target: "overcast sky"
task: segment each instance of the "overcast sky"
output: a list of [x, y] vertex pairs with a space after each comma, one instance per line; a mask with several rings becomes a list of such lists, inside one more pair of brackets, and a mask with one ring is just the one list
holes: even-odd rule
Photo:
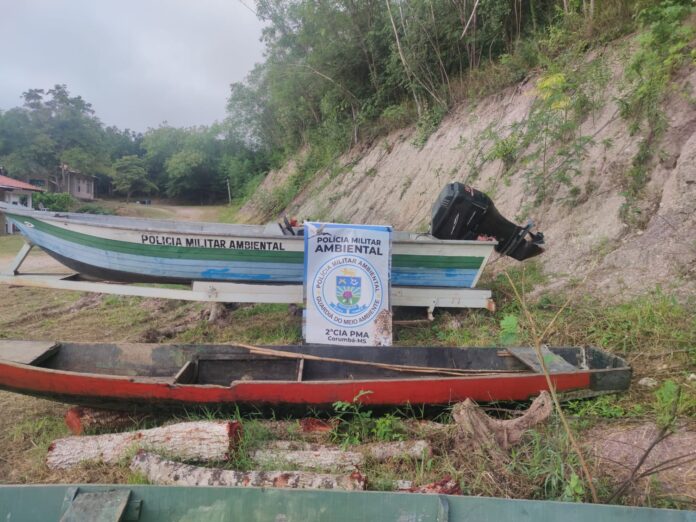
[[[208, 124], [224, 118], [230, 83], [242, 80], [257, 62], [262, 61], [261, 22], [238, 0], [2, 0], [0, 19], [0, 109], [4, 110], [21, 105], [20, 93], [32, 88], [50, 89], [56, 83], [66, 83], [72, 95], [79, 95], [92, 104], [98, 116], [105, 124], [142, 131], [166, 121], [175, 126]], [[254, 6], [253, 0], [244, 0], [245, 5]]]

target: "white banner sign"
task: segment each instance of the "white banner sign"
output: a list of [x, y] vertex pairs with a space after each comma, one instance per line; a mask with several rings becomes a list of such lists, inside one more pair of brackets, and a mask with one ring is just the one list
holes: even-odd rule
[[391, 312], [389, 301], [391, 250], [391, 226], [349, 225], [325, 223], [304, 223], [306, 320], [305, 339], [309, 343], [352, 345], [390, 346], [392, 342]]

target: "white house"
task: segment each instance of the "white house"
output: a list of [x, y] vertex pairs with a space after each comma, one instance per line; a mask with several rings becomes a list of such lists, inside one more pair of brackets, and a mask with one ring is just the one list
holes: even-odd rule
[[[38, 192], [42, 192], [45, 190], [35, 186], [6, 176], [0, 175], [0, 201], [8, 204], [26, 206], [32, 209], [32, 194]], [[0, 235], [10, 234], [14, 233], [13, 226], [6, 221], [4, 215], [0, 214]]]

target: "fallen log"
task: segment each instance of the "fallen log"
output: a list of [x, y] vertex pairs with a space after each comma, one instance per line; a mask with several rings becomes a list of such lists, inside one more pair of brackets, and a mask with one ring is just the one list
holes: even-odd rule
[[260, 465], [267, 466], [295, 466], [306, 469], [319, 470], [337, 470], [346, 471], [358, 469], [364, 465], [366, 457], [376, 461], [381, 462], [396, 458], [404, 458], [421, 459], [431, 455], [432, 451], [428, 442], [421, 440], [411, 441], [379, 442], [353, 446], [350, 451], [343, 450], [337, 446], [331, 446], [320, 444], [313, 444], [301, 441], [271, 441], [266, 443], [262, 449], [257, 450], [251, 454], [252, 460]]
[[424, 440], [411, 440], [407, 441], [378, 442], [361, 445], [356, 447], [357, 450], [365, 454], [374, 460], [381, 462], [397, 458], [409, 458], [418, 460], [429, 457], [432, 453], [432, 449], [429, 443]]
[[147, 415], [137, 414], [132, 414], [127, 412], [89, 408], [85, 407], [76, 406], [70, 408], [65, 414], [64, 418], [67, 428], [75, 435], [80, 435], [88, 431], [96, 430], [121, 431], [135, 426], [147, 418]]
[[134, 456], [131, 462], [130, 469], [145, 476], [150, 483], [159, 485], [248, 487], [263, 487], [308, 489], [365, 490], [366, 480], [359, 472], [355, 471], [347, 475], [336, 475], [297, 471], [239, 471], [208, 468], [184, 464], [164, 459], [157, 455], [141, 451]]
[[50, 445], [46, 459], [48, 467], [52, 469], [66, 469], [87, 461], [100, 461], [106, 463], [116, 463], [128, 455], [133, 449], [148, 449], [165, 452], [186, 460], [211, 461], [227, 460], [231, 451], [241, 435], [241, 426], [237, 421], [219, 422], [202, 421], [182, 423], [151, 429], [121, 433], [87, 436], [74, 436], [56, 440]]
[[254, 462], [263, 466], [275, 466], [279, 467], [296, 466], [308, 469], [322, 470], [353, 471], [364, 464], [364, 456], [360, 453], [322, 446], [314, 449], [298, 450], [268, 449], [258, 450], [252, 453], [251, 457]]

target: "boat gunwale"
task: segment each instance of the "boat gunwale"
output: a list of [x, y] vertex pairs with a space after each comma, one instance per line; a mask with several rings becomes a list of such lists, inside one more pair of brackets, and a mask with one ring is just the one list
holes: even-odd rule
[[[7, 366], [23, 369], [28, 369], [47, 374], [57, 374], [69, 376], [79, 376], [102, 379], [130, 382], [137, 384], [157, 384], [169, 387], [201, 387], [221, 389], [230, 389], [239, 384], [293, 384], [300, 383], [304, 384], [347, 383], [366, 383], [378, 381], [404, 381], [408, 382], [432, 380], [442, 381], [472, 380], [482, 378], [488, 378], [494, 375], [497, 378], [514, 378], [544, 375], [542, 372], [524, 371], [509, 373], [492, 370], [488, 373], [464, 374], [456, 376], [439, 375], [435, 373], [430, 376], [416, 376], [404, 378], [390, 378], [378, 377], [370, 379], [338, 379], [295, 381], [297, 380], [269, 380], [255, 379], [251, 381], [237, 380], [231, 381], [230, 385], [174, 383], [175, 374], [171, 375], [172, 382], [163, 381], [170, 377], [156, 377], [140, 375], [125, 375], [84, 372], [54, 368], [47, 368], [43, 366], [15, 362], [0, 358], [0, 367]], [[594, 368], [583, 368], [578, 366], [576, 371], [550, 373], [551, 377], [563, 375], [592, 374], [632, 369], [623, 358], [610, 354], [609, 355], [623, 362], [626, 366]], [[128, 343], [138, 346], [167, 346], [148, 343]], [[69, 343], [73, 345], [86, 346], [103, 343]], [[335, 364], [350, 364], [350, 362], [341, 363], [331, 361]], [[576, 348], [586, 350], [586, 346]], [[59, 342], [59, 349], [63, 344]]]
[[[171, 376], [172, 382], [163, 381], [167, 377], [133, 376], [80, 372], [43, 367], [0, 359], [0, 368], [5, 366], [47, 374], [53, 374], [69, 377], [74, 376], [131, 383], [137, 385], [155, 385], [170, 388], [202, 388], [214, 390], [231, 390], [238, 386], [261, 385], [286, 385], [291, 384], [312, 385], [359, 384], [389, 381], [390, 383], [422, 381], [454, 381], [487, 379], [493, 377], [497, 379], [514, 379], [543, 376], [543, 373], [530, 371], [514, 373], [499, 373], [493, 370], [489, 373], [453, 376], [435, 374], [427, 377], [416, 376], [407, 378], [342, 379], [320, 380], [305, 380], [301, 381], [293, 380], [233, 380], [229, 385], [177, 383], [173, 382], [175, 375]], [[629, 369], [631, 367], [620, 367], [616, 368], [580, 369], [577, 371], [552, 373], [550, 377], [588, 374]]]
[[[85, 218], [86, 214], [63, 212], [44, 211], [11, 207], [0, 202], [0, 213], [29, 217], [42, 221], [72, 221], [76, 224], [120, 230], [140, 232], [150, 232], [216, 236], [233, 236], [290, 241], [303, 241], [305, 236], [289, 236], [281, 234], [272, 234], [264, 232], [266, 225], [209, 222], [201, 221], [182, 221], [121, 216], [108, 216], [88, 214], [90, 218]], [[392, 243], [404, 244], [433, 245], [450, 245], [489, 246], [494, 247], [499, 243], [495, 241], [463, 240], [444, 240], [436, 238], [426, 233], [418, 233], [406, 231], [395, 231], [396, 233], [411, 234], [425, 239], [392, 239]], [[223, 231], [214, 231], [208, 232], [204, 230], [206, 226], [217, 228], [252, 228], [259, 231], [253, 233], [242, 231], [238, 232], [231, 230], [227, 234]], [[109, 223], [107, 219], [114, 219], [128, 221], [132, 220], [147, 225], [146, 228]], [[195, 230], [198, 226], [202, 230]]]

